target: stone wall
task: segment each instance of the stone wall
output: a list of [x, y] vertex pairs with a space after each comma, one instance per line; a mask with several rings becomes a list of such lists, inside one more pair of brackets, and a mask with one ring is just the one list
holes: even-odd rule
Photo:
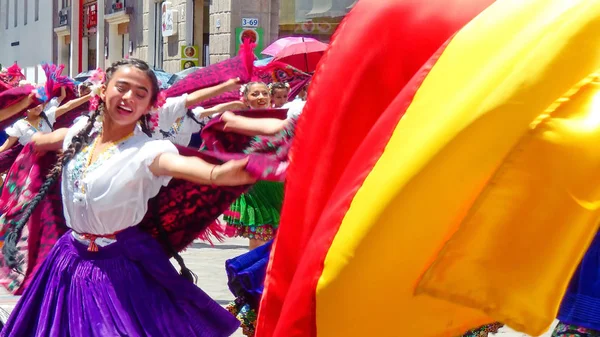
[[186, 0], [171, 0], [173, 11], [177, 11], [177, 34], [173, 36], [163, 38], [163, 68], [166, 72], [175, 73], [181, 71], [181, 60], [180, 53], [181, 47], [186, 45], [185, 37], [186, 27], [185, 16], [186, 18]]
[[148, 50], [149, 40], [154, 32], [149, 28], [150, 5], [151, 1], [147, 1], [139, 0], [134, 2], [130, 0], [127, 5], [133, 4], [134, 9], [132, 21], [129, 27], [130, 40], [132, 41], [134, 49], [131, 57], [147, 61], [149, 60]]
[[[232, 24], [231, 20], [232, 14], [232, 2], [239, 3], [239, 0], [212, 0], [209, 9], [209, 26], [210, 36], [209, 41], [210, 65], [224, 60], [230, 58], [231, 52], [234, 47], [234, 43], [233, 39], [234, 35], [234, 30], [232, 30]], [[251, 0], [255, 2], [260, 0]]]

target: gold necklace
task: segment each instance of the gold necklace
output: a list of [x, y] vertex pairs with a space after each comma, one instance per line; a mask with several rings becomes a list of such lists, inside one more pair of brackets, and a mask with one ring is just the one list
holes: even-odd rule
[[[83, 180], [85, 177], [89, 168], [93, 162], [92, 161], [95, 150], [100, 138], [102, 137], [100, 133], [94, 140], [90, 149], [90, 152], [85, 165], [82, 171], [81, 176], [81, 189], [84, 194], [85, 192], [85, 185], [83, 184]], [[99, 160], [103, 155], [105, 153], [113, 147], [119, 144], [124, 142], [135, 134], [133, 131], [117, 141], [111, 142], [109, 144], [97, 157], [96, 160]]]

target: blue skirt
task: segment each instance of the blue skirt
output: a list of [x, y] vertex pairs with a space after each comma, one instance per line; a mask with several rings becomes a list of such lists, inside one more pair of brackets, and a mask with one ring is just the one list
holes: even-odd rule
[[31, 284], [26, 290], [5, 325], [0, 336], [96, 337], [115, 336], [143, 337], [186, 336], [223, 337], [232, 335], [240, 325], [239, 321], [194, 284], [180, 276], [157, 241], [147, 233], [133, 226], [116, 235], [116, 242], [105, 247], [99, 247], [99, 252], [90, 252], [87, 245], [74, 238], [70, 231], [60, 238], [34, 277]]
[[272, 244], [272, 241], [246, 253], [232, 259], [226, 261], [226, 268], [228, 279], [228, 286], [233, 295], [237, 298], [241, 298], [254, 309], [257, 310], [264, 287], [264, 282]]
[[600, 232], [598, 232], [572, 278], [568, 289], [563, 299], [559, 313], [558, 318], [561, 322], [594, 330], [600, 330]]

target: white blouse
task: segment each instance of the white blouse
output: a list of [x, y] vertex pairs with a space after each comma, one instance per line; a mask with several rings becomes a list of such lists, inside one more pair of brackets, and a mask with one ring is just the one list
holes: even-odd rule
[[178, 97], [168, 98], [165, 103], [161, 108], [159, 112], [158, 128], [162, 130], [168, 130], [176, 121], [178, 119], [186, 114], [187, 110], [186, 106], [187, 98], [188, 94], [184, 94]]
[[[99, 235], [107, 235], [136, 225], [141, 222], [147, 211], [149, 199], [157, 195], [161, 187], [167, 185], [171, 178], [167, 176], [157, 177], [150, 171], [149, 167], [158, 155], [167, 152], [178, 153], [177, 149], [171, 142], [164, 140], [152, 140], [137, 127], [134, 135], [123, 142], [106, 151], [90, 166], [82, 179], [82, 173], [87, 163], [89, 152], [82, 150], [71, 160], [63, 171], [62, 182], [62, 200], [67, 226], [71, 228], [76, 232]], [[82, 119], [70, 128], [64, 141], [63, 150], [68, 147], [74, 135], [86, 125], [88, 119]]]
[[192, 110], [192, 113], [196, 119], [201, 123], [199, 124], [191, 118], [184, 112], [184, 114], [176, 119], [174, 123], [167, 129], [161, 129], [156, 131], [153, 136], [154, 139], [165, 139], [170, 141], [175, 144], [185, 146], [189, 145], [193, 134], [197, 133], [210, 121], [211, 117], [200, 117], [204, 110], [202, 107], [197, 107]]
[[296, 99], [291, 102], [289, 102], [283, 105], [282, 108], [284, 108], [288, 109], [287, 116], [289, 118], [294, 118], [299, 116], [302, 112], [306, 103], [307, 102], [299, 99]]
[[56, 121], [56, 111], [58, 107], [58, 104], [54, 105], [50, 103], [44, 110], [50, 124], [50, 125], [42, 118], [40, 118], [38, 125], [32, 125], [24, 119], [19, 120], [5, 130], [8, 136], [12, 137], [16, 137], [21, 145], [25, 145], [30, 142], [33, 135], [38, 132], [49, 133], [53, 131], [52, 128]]

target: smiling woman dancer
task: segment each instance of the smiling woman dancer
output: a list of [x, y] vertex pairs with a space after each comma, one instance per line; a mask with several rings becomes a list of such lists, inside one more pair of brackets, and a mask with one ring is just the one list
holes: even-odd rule
[[[148, 125], [150, 109], [155, 103], [159, 89], [157, 79], [146, 63], [132, 58], [114, 63], [107, 71], [106, 84], [100, 95], [101, 101], [88, 120], [83, 119], [68, 130], [59, 130], [47, 135], [47, 142], [39, 141], [47, 148], [53, 145], [64, 149], [63, 155], [35, 198], [39, 201], [62, 173], [62, 197], [67, 225], [72, 229], [60, 238], [36, 274], [1, 332], [0, 336], [211, 336], [229, 336], [240, 326], [238, 321], [200, 289], [177, 273], [157, 240], [137, 227], [148, 209], [148, 200], [174, 177], [197, 183], [227, 186], [245, 185], [254, 181], [244, 170], [247, 160], [231, 161], [219, 166], [212, 165], [198, 158], [181, 156], [174, 145], [168, 141], [151, 139]], [[27, 221], [29, 210], [19, 224]]]
[[[279, 225], [280, 215], [283, 199], [283, 184], [279, 182], [260, 181], [251, 188], [248, 192], [241, 195], [231, 206], [224, 219], [228, 224], [230, 231], [235, 233], [236, 236], [244, 237], [249, 239], [249, 249], [253, 249], [266, 243], [273, 238]], [[269, 88], [264, 82], [250, 82], [241, 88], [243, 102], [249, 110], [256, 109], [269, 109], [271, 106], [271, 97]]]

